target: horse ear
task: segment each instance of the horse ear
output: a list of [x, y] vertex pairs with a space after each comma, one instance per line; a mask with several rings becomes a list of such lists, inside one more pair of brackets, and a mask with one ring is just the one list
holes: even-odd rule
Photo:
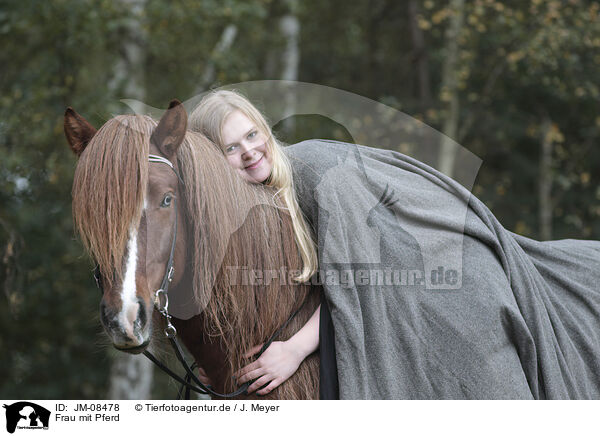
[[70, 107], [68, 107], [65, 112], [64, 119], [64, 131], [72, 151], [79, 157], [92, 138], [95, 134], [96, 130], [89, 122]]
[[167, 159], [171, 159], [175, 154], [178, 148], [181, 144], [185, 136], [187, 128], [187, 114], [183, 105], [178, 100], [174, 99], [170, 103], [168, 108], [164, 115], [162, 116], [158, 125], [152, 134], [150, 141], [156, 146]]

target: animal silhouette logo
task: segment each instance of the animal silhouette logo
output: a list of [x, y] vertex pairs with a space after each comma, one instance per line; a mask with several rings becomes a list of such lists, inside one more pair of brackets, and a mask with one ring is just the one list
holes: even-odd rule
[[[368, 183], [367, 177], [357, 153], [349, 151], [345, 159], [338, 157], [336, 165], [323, 174], [315, 192], [319, 206], [328, 212], [328, 221], [322, 258], [326, 263], [345, 264], [379, 264], [381, 260], [379, 250], [381, 234], [377, 226], [370, 226], [366, 224], [373, 221], [372, 216], [382, 203], [365, 188]], [[345, 241], [349, 233], [356, 246], [360, 246], [365, 249], [348, 251], [339, 246], [338, 242]], [[362, 207], [353, 208], [350, 214], [348, 199], [355, 199]]]
[[17, 402], [10, 405], [4, 405], [6, 418], [6, 428], [9, 433], [14, 433], [17, 428], [22, 429], [48, 429], [49, 425], [50, 411], [41, 406], [31, 402], [21, 401], [23, 402]]
[[[321, 261], [326, 264], [346, 265], [369, 264], [376, 266], [386, 262], [381, 253], [382, 238], [392, 240], [397, 236], [390, 233], [389, 229], [400, 228], [409, 234], [418, 244], [423, 263], [425, 289], [459, 289], [462, 285], [462, 255], [464, 226], [468, 205], [460, 198], [451, 194], [436, 184], [414, 172], [383, 163], [368, 156], [356, 144], [346, 144], [348, 153], [337, 157], [337, 164], [324, 172], [315, 190], [315, 199], [321, 209], [326, 210], [328, 215]], [[382, 224], [388, 231], [382, 234]]]

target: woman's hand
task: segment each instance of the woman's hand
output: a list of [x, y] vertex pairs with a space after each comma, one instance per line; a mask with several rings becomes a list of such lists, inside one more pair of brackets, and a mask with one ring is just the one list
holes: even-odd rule
[[208, 376], [204, 369], [202, 367], [198, 366], [198, 379], [204, 384], [212, 387], [213, 385], [211, 380]]
[[[249, 364], [234, 374], [237, 380], [238, 386], [250, 380], [259, 378], [247, 388], [249, 394], [266, 384], [268, 385], [256, 392], [259, 395], [266, 395], [290, 377], [298, 368], [305, 356], [294, 349], [293, 345], [288, 342], [274, 341], [257, 360]], [[263, 344], [259, 344], [251, 349], [243, 356], [247, 358], [259, 352]]]
[[[237, 378], [238, 386], [250, 380], [258, 379], [247, 388], [249, 394], [263, 386], [256, 394], [261, 395], [266, 395], [290, 377], [296, 371], [303, 360], [318, 348], [319, 340], [319, 324], [320, 304], [309, 320], [296, 334], [286, 341], [274, 341], [255, 362], [250, 363], [233, 375]], [[259, 352], [264, 344], [259, 344], [248, 351], [244, 356], [248, 358]]]

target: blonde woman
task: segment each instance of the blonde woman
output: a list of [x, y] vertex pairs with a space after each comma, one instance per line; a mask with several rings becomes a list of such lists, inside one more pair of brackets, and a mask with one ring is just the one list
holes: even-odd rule
[[[300, 209], [295, 195], [290, 164], [261, 113], [243, 95], [230, 91], [217, 91], [206, 96], [190, 116], [189, 123], [191, 129], [202, 133], [220, 147], [230, 165], [237, 170], [240, 176], [251, 183], [262, 183], [276, 188], [278, 193], [290, 210], [297, 243], [303, 263], [303, 270], [296, 280], [302, 282], [308, 280], [317, 270], [317, 255], [310, 229]], [[258, 395], [265, 395], [289, 378], [297, 369], [302, 361], [319, 347], [320, 321], [330, 329], [325, 332], [321, 330], [321, 335], [327, 335], [326, 342], [332, 343], [331, 323], [328, 311], [321, 312], [320, 305], [305, 326], [287, 341], [274, 341], [256, 361], [241, 369], [236, 375], [239, 385], [249, 380], [258, 379], [248, 387], [248, 394], [256, 391]], [[325, 370], [321, 370], [321, 398], [331, 399], [337, 396], [335, 373], [327, 373], [327, 368], [335, 370], [333, 350], [329, 349], [324, 357], [321, 349]], [[248, 356], [256, 354], [263, 344], [256, 345], [248, 351]], [[205, 372], [200, 368], [200, 375], [208, 382]]]
[[[505, 230], [489, 209], [462, 185], [429, 166], [401, 153], [334, 141], [312, 140], [282, 148], [273, 137], [263, 116], [247, 99], [231, 91], [215, 91], [206, 96], [190, 117], [191, 127], [205, 134], [220, 147], [229, 163], [249, 182], [274, 186], [290, 210], [304, 268], [298, 280], [311, 278], [318, 267], [325, 298], [305, 326], [286, 342], [274, 342], [261, 357], [238, 372], [239, 382], [257, 379], [248, 389], [264, 395], [292, 375], [302, 360], [319, 346], [321, 355], [321, 398], [366, 399], [542, 399], [587, 398], [600, 399], [600, 260], [600, 242], [583, 240], [537, 241]], [[250, 344], [249, 357], [258, 351], [260, 344]]]

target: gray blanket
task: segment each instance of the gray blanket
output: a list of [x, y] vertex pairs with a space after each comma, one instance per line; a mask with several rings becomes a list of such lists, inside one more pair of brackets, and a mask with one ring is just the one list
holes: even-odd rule
[[332, 141], [310, 140], [284, 148], [291, 159], [300, 206], [314, 230], [318, 241], [320, 268], [319, 278], [329, 303], [334, 327], [340, 394], [341, 399], [600, 399], [600, 242], [580, 240], [536, 241], [505, 230], [487, 207], [460, 184], [436, 170], [401, 153]]

